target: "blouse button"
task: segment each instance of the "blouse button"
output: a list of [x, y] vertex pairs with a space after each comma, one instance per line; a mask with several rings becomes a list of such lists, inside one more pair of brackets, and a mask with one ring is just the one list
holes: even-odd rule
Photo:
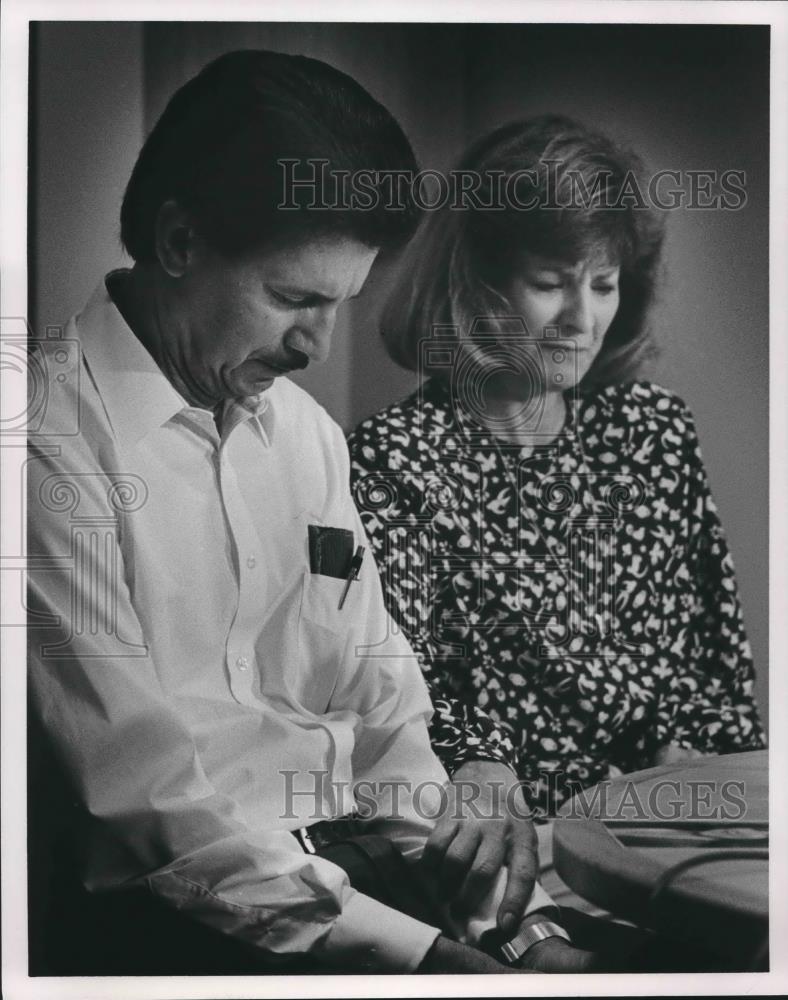
[[240, 671], [244, 671], [248, 670], [249, 662], [246, 657], [240, 656], [236, 661], [236, 665]]
[[246, 564], [249, 569], [255, 568], [256, 564], [256, 559], [253, 555], [247, 558]]

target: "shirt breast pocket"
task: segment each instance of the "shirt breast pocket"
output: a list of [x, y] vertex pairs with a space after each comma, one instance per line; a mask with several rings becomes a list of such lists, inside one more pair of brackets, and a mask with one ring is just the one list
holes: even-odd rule
[[357, 626], [362, 623], [360, 586], [358, 582], [352, 582], [342, 609], [337, 606], [347, 581], [306, 571], [303, 576], [298, 624], [298, 657], [289, 665], [291, 694], [304, 707], [319, 715], [326, 711], [339, 678], [348, 667], [352, 667], [356, 647], [360, 642]]
[[351, 581], [343, 601], [343, 595], [347, 586], [347, 580], [321, 574], [305, 572], [303, 576], [300, 615], [300, 624], [303, 630], [311, 630], [327, 632], [340, 637], [362, 623], [361, 583], [356, 580]]

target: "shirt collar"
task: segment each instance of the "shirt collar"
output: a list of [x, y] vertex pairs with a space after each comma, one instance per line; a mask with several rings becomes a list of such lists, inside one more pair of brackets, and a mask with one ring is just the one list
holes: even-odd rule
[[[125, 445], [134, 446], [152, 431], [164, 425], [176, 414], [193, 408], [175, 389], [128, 325], [109, 294], [106, 283], [112, 275], [124, 273], [121, 269], [109, 273], [99, 284], [83, 311], [76, 319], [78, 333], [87, 362], [115, 436]], [[273, 423], [266, 391], [257, 396], [225, 401], [225, 417], [233, 410], [235, 426], [244, 418], [256, 417], [263, 427], [270, 422], [269, 437]]]
[[222, 439], [226, 440], [234, 429], [241, 423], [249, 421], [259, 430], [264, 443], [270, 443], [275, 421], [269, 398], [273, 387], [258, 395], [234, 399], [228, 399], [224, 401], [222, 413]]

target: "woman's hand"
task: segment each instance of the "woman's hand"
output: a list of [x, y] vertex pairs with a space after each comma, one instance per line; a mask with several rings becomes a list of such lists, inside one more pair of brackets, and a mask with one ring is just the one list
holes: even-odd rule
[[502, 763], [486, 762], [467, 762], [457, 770], [448, 789], [447, 805], [425, 845], [422, 863], [435, 879], [441, 899], [452, 902], [456, 914], [471, 913], [491, 890], [503, 864], [508, 868], [507, 885], [497, 913], [497, 926], [504, 935], [515, 933], [531, 896], [538, 871], [537, 839], [519, 783], [513, 772]]
[[700, 758], [708, 755], [700, 751], [693, 748], [684, 748], [672, 743], [661, 747], [655, 752], [652, 765], [656, 766], [675, 763], [680, 761]]

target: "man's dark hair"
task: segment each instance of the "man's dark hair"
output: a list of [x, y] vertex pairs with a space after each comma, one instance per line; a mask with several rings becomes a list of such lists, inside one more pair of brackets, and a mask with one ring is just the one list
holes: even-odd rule
[[[125, 193], [121, 209], [121, 240], [132, 258], [142, 262], [155, 257], [155, 225], [160, 206], [170, 198], [190, 213], [197, 231], [214, 250], [231, 257], [284, 241], [330, 235], [353, 237], [368, 246], [384, 248], [398, 245], [410, 236], [418, 219], [416, 209], [409, 201], [388, 208], [382, 192], [371, 209], [310, 207], [340, 202], [337, 179], [340, 171], [417, 172], [411, 145], [393, 116], [349, 76], [316, 59], [262, 50], [242, 50], [225, 54], [212, 62], [174, 94], [140, 152]], [[282, 160], [298, 160], [298, 165], [288, 168], [297, 179], [316, 177], [315, 186], [286, 189]], [[286, 195], [297, 207], [282, 210]], [[324, 169], [306, 161], [328, 161]], [[376, 190], [385, 191], [385, 179]]]

